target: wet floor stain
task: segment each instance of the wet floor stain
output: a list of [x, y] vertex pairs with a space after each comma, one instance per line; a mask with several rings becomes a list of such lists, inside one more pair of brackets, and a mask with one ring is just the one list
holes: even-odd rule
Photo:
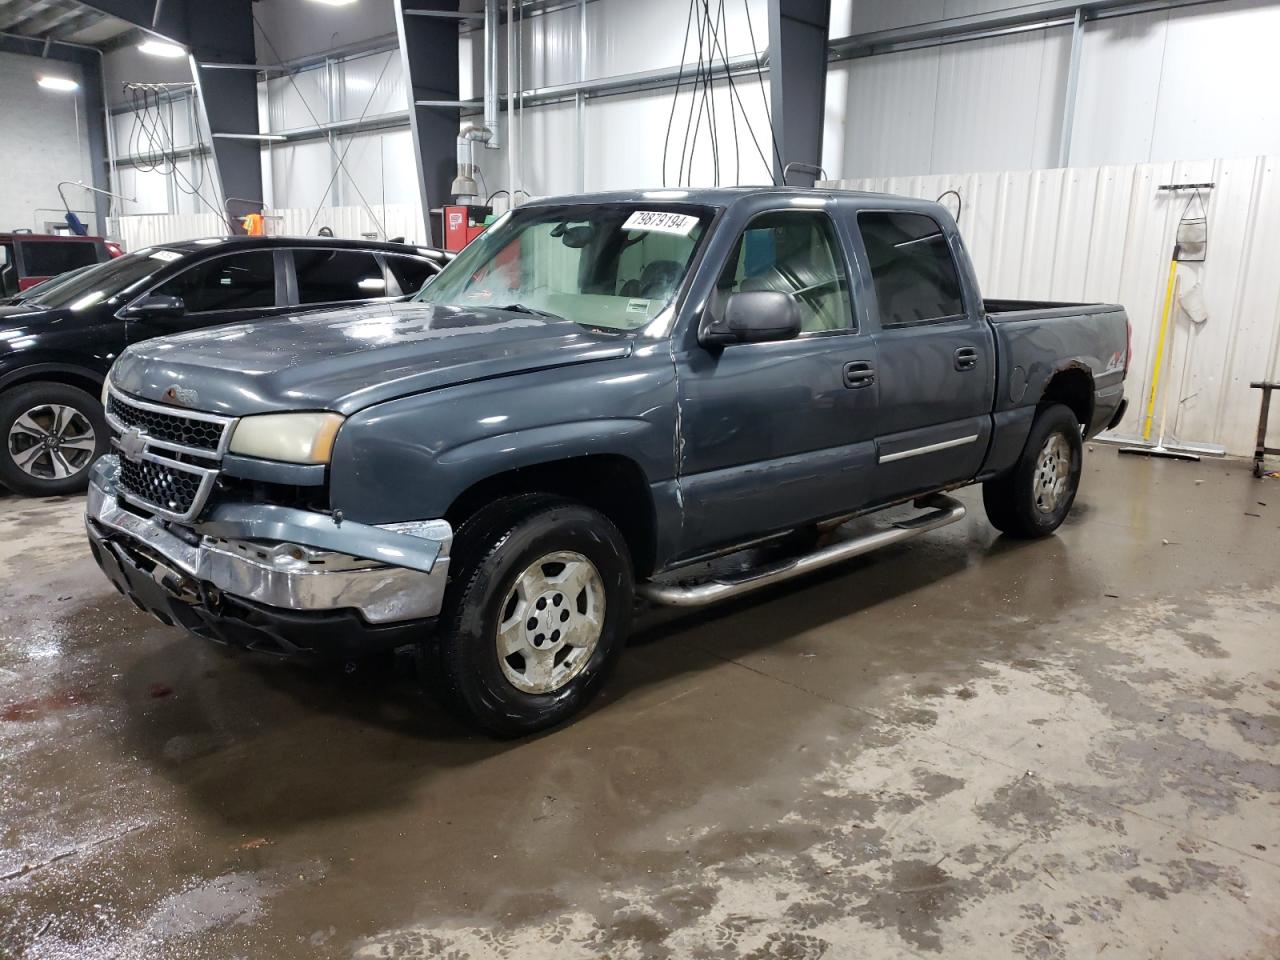
[[[368, 667], [350, 678], [236, 656], [150, 622], [113, 593], [83, 552], [77, 504], [0, 505], [0, 708], [0, 852], [0, 954], [33, 960], [250, 957], [365, 958], [879, 958], [1274, 957], [1280, 955], [1280, 676], [1274, 642], [1280, 595], [1265, 567], [1275, 543], [1228, 527], [1236, 480], [1174, 487], [1186, 474], [1132, 461], [1110, 465], [1112, 485], [1089, 502], [1089, 516], [1050, 541], [1028, 545], [997, 540], [979, 519], [793, 588], [702, 615], [646, 623], [602, 701], [576, 724], [521, 744], [497, 744], [457, 727], [422, 695], [405, 663]], [[1113, 492], [1165, 477], [1158, 529], [1134, 522], [1152, 503], [1117, 502]]]

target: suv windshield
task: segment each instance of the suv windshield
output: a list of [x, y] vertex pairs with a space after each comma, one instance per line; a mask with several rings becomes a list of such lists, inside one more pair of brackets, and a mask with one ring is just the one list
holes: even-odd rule
[[23, 298], [26, 303], [55, 308], [86, 306], [108, 299], [123, 292], [180, 257], [176, 251], [148, 248], [79, 270], [69, 277], [57, 277], [41, 285], [39, 290], [32, 288], [32, 296]]
[[504, 308], [547, 313], [593, 328], [630, 332], [647, 326], [666, 309], [677, 294], [710, 223], [712, 210], [697, 205], [603, 204], [530, 207], [517, 210], [473, 241], [414, 299], [430, 303]]

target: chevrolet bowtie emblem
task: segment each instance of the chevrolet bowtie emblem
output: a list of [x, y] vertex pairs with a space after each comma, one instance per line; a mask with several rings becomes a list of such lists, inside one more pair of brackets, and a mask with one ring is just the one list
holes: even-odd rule
[[137, 461], [144, 451], [147, 440], [146, 436], [136, 427], [130, 427], [124, 431], [116, 441], [116, 445], [123, 455], [131, 461]]

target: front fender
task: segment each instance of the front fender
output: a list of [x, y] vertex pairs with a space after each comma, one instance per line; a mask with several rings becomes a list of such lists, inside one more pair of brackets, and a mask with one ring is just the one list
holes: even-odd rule
[[351, 416], [338, 432], [330, 468], [330, 503], [351, 519], [373, 524], [442, 517], [459, 495], [477, 483], [510, 470], [594, 455], [618, 456], [635, 463], [651, 486], [674, 477], [675, 394], [674, 371], [668, 355], [652, 355], [464, 384], [376, 405]]

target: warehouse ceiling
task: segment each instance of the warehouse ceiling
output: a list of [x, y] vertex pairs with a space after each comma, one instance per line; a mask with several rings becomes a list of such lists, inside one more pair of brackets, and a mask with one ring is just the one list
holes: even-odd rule
[[132, 30], [132, 26], [124, 21], [100, 12], [76, 0], [0, 0], [0, 32], [42, 40], [58, 40], [93, 45], [102, 45]]

